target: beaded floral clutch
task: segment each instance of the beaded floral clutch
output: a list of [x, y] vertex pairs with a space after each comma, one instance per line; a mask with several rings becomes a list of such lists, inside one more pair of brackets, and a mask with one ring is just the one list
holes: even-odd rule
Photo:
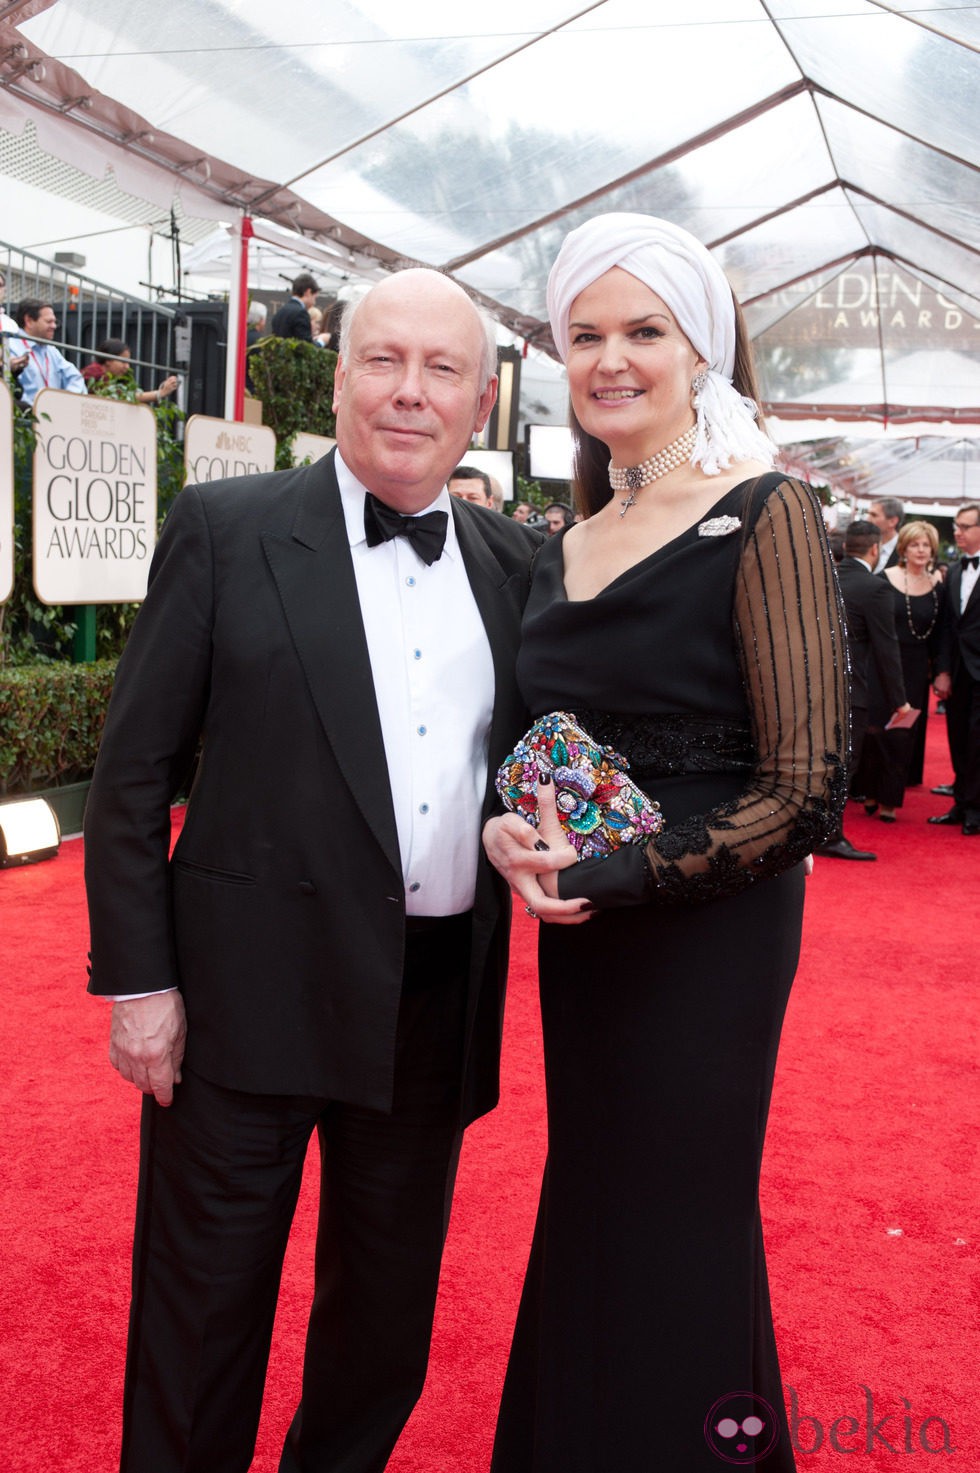
[[541, 771], [553, 774], [559, 821], [580, 859], [606, 856], [624, 845], [645, 842], [664, 826], [659, 804], [649, 798], [627, 775], [628, 761], [609, 747], [601, 747], [567, 712], [553, 712], [535, 722], [498, 769], [495, 787], [506, 807], [537, 828], [538, 818], [536, 787]]

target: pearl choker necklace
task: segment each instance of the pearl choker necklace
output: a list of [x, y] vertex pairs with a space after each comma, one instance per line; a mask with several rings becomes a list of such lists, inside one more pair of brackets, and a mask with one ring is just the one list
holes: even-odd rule
[[667, 474], [689, 459], [696, 441], [697, 429], [696, 423], [675, 440], [651, 457], [634, 466], [617, 467], [610, 463], [608, 470], [610, 484], [613, 491], [628, 491], [630, 495], [622, 501], [621, 519], [636, 501], [635, 492]]

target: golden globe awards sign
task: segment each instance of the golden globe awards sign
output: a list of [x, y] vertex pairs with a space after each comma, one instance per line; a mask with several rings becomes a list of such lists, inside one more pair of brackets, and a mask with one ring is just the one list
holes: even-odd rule
[[13, 527], [14, 523], [12, 399], [7, 385], [0, 379], [0, 604], [9, 599], [13, 589], [14, 568], [13, 547]]
[[148, 571], [155, 541], [157, 505], [155, 418], [148, 407], [45, 388], [35, 398], [37, 441], [34, 459], [34, 584], [39, 601], [48, 604], [92, 604], [139, 601], [145, 596]]
[[247, 424], [201, 415], [192, 415], [185, 425], [185, 476], [187, 484], [203, 484], [228, 477], [248, 475], [274, 470], [275, 466], [276, 441], [274, 432], [270, 427]]

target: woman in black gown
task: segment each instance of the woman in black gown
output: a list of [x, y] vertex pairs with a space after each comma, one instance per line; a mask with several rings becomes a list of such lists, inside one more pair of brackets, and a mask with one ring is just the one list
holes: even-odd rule
[[803, 486], [769, 470], [773, 450], [741, 396], [753, 390], [745, 332], [724, 275], [701, 245], [675, 226], [642, 215], [609, 215], [593, 220], [567, 237], [548, 284], [553, 336], [567, 364], [577, 446], [577, 490], [587, 518], [541, 548], [526, 613], [519, 676], [531, 712], [572, 710], [593, 736], [629, 757], [632, 777], [661, 803], [667, 826], [650, 844], [579, 863], [556, 824], [552, 788], [541, 788], [538, 832], [512, 814], [489, 821], [484, 838], [491, 857], [542, 921], [539, 954], [550, 1146], [535, 1237], [498, 1422], [492, 1473], [611, 1473], [623, 1469], [691, 1473], [742, 1463], [778, 1473], [794, 1468], [772, 1329], [758, 1201], [758, 1178], [779, 1033], [800, 944], [805, 856], [834, 830], [844, 800], [847, 720], [843, 629], [820, 510]]
[[895, 627], [899, 644], [905, 693], [910, 704], [921, 712], [913, 728], [884, 729], [890, 715], [873, 663], [870, 676], [868, 723], [856, 789], [863, 794], [869, 815], [880, 809], [879, 817], [886, 822], [895, 821], [895, 810], [903, 804], [906, 786], [921, 783], [931, 680], [939, 650], [945, 589], [935, 566], [940, 544], [936, 527], [925, 521], [912, 521], [901, 528], [896, 549], [897, 563], [882, 574], [893, 588]]

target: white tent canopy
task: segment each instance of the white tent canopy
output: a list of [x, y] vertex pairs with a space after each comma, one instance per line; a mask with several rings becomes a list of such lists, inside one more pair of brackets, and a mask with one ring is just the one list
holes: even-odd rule
[[335, 260], [341, 276], [372, 277], [405, 261], [447, 269], [480, 295], [513, 335], [550, 352], [544, 309], [545, 275], [564, 231], [595, 212], [623, 207], [663, 214], [690, 229], [713, 249], [746, 306], [769, 404], [783, 423], [933, 424], [957, 435], [977, 433], [980, 336], [977, 87], [980, 14], [976, 5], [942, 0], [687, 0], [683, 8], [662, 0], [502, 0], [476, 17], [453, 0], [418, 0], [410, 9], [384, 0], [327, 0], [317, 5], [247, 0], [0, 0], [0, 134], [36, 129], [37, 143], [101, 180], [110, 166], [118, 187], [164, 206], [178, 190], [182, 215], [232, 222], [241, 211], [294, 232]]

